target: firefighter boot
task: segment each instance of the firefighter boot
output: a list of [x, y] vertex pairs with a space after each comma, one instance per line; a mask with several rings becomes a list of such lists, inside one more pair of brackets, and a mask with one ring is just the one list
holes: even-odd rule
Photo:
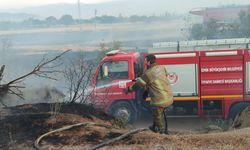
[[150, 125], [149, 128], [152, 132], [156, 132], [157, 134], [158, 130], [157, 127], [153, 124], [154, 125]]
[[154, 108], [152, 108], [153, 118], [153, 126], [150, 126], [150, 131], [151, 129], [154, 133], [155, 132], [163, 134], [165, 132], [164, 123], [164, 116], [163, 112], [164, 108], [158, 107]]
[[167, 108], [165, 108], [163, 112], [164, 116], [165, 123], [164, 121], [165, 125], [165, 129], [164, 134], [169, 135], [168, 127], [167, 116]]
[[162, 129], [158, 129], [160, 128], [155, 125], [151, 125], [150, 127], [149, 125], [149, 129], [153, 132], [157, 133], [164, 134], [164, 130]]

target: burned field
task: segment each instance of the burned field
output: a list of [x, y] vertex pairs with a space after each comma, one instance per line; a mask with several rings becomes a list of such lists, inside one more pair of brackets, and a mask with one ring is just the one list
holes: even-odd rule
[[[63, 127], [79, 123], [91, 122], [92, 124], [74, 127], [70, 129], [48, 135], [39, 142], [40, 146], [45, 149], [82, 149], [91, 147], [108, 140], [122, 135], [136, 128], [132, 126], [122, 127], [105, 114], [89, 106], [78, 104], [42, 103], [44, 104], [30, 104], [6, 108], [1, 108], [0, 112], [1, 116], [0, 121], [0, 149], [35, 149], [34, 144], [35, 140], [40, 136], [46, 133], [54, 130]], [[250, 145], [250, 128], [237, 129], [239, 130], [232, 129], [227, 132], [211, 130], [207, 133], [202, 130], [195, 132], [184, 133], [177, 129], [171, 131], [171, 135], [165, 135], [157, 134], [147, 130], [128, 135], [127, 137], [102, 147], [101, 149], [181, 149], [247, 149]]]
[[[22, 145], [29, 147], [33, 146], [34, 139], [43, 134], [51, 130], [81, 122], [92, 122], [101, 123], [104, 125], [111, 126], [112, 124], [109, 118], [103, 113], [96, 110], [91, 107], [87, 107], [83, 105], [75, 104], [66, 104], [62, 105], [54, 104], [37, 104], [33, 105], [24, 105], [15, 107], [5, 108], [1, 110], [1, 130], [0, 134], [1, 138], [1, 149], [7, 149], [13, 146], [17, 146]], [[55, 145], [68, 145], [85, 144], [89, 142], [92, 143], [98, 142], [105, 135], [104, 129], [100, 128], [95, 128], [91, 129], [91, 127], [77, 127], [77, 128], [54, 135], [49, 137], [42, 142], [48, 144], [59, 143]], [[50, 111], [56, 107], [60, 107], [60, 112]], [[108, 135], [112, 136], [112, 133], [106, 135]], [[102, 136], [101, 132], [104, 132]]]

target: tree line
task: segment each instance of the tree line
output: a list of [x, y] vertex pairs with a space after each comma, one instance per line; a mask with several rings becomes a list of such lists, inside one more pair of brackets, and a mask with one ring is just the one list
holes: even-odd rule
[[128, 17], [124, 17], [120, 14], [119, 16], [110, 16], [106, 15], [94, 17], [95, 18], [85, 19], [76, 19], [72, 17], [73, 16], [67, 14], [62, 16], [59, 18], [53, 17], [55, 16], [50, 16], [44, 19], [40, 19], [30, 18], [21, 22], [6, 21], [0, 22], [0, 29], [12, 29], [25, 28], [48, 27], [64, 25], [64, 26], [77, 24], [88, 23], [113, 23], [132, 22], [150, 22], [160, 20], [167, 20], [176, 18], [180, 18], [182, 16], [168, 14], [168, 13], [163, 14], [165, 15], [161, 15], [157, 16], [156, 15], [148, 16], [144, 16], [146, 15], [141, 16], [137, 15], [133, 15]]

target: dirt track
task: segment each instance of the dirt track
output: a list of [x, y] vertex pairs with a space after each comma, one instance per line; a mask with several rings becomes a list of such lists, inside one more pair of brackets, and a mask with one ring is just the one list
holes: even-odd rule
[[[95, 145], [104, 141], [118, 136], [129, 131], [129, 129], [122, 128], [113, 124], [111, 119], [103, 113], [96, 111], [92, 108], [81, 105], [64, 105], [59, 106], [61, 113], [55, 114], [51, 114], [49, 110], [56, 105], [44, 104], [40, 104], [36, 105], [26, 105], [9, 108], [0, 109], [0, 149], [34, 149], [33, 142], [41, 135], [53, 129], [56, 129], [66, 125], [82, 122], [90, 121], [108, 125], [113, 127], [110, 129], [108, 128], [91, 126], [74, 128], [69, 130], [53, 134], [42, 140], [41, 145], [47, 149], [80, 149]], [[114, 149], [112, 150], [121, 149], [166, 149], [226, 149], [224, 150], [233, 149], [249, 149], [250, 145], [250, 128], [247, 128], [225, 132], [213, 133], [209, 133], [207, 134], [203, 133], [201, 122], [205, 122], [197, 119], [188, 122], [188, 119], [180, 119], [176, 121], [172, 119], [169, 120], [171, 135], [162, 135], [153, 133], [149, 131], [145, 131], [132, 135], [125, 139], [114, 143], [101, 149], [105, 150]], [[146, 120], [146, 123], [138, 123], [134, 126], [146, 126], [151, 122]]]

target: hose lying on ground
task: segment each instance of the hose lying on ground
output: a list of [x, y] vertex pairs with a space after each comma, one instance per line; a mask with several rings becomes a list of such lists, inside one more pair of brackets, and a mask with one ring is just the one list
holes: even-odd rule
[[35, 148], [39, 150], [45, 150], [40, 146], [39, 145], [40, 141], [45, 137], [53, 133], [64, 131], [75, 127], [84, 126], [88, 126], [92, 125], [106, 127], [106, 128], [110, 128], [112, 127], [107, 125], [101, 124], [100, 124], [92, 122], [82, 122], [84, 123], [79, 123], [67, 126], [51, 131], [46, 133], [42, 135], [38, 138], [36, 140], [34, 143]]
[[[45, 150], [39, 144], [42, 139], [47, 136], [53, 133], [64, 131], [75, 127], [84, 126], [99, 126], [108, 128], [112, 128], [112, 126], [104, 125], [105, 124], [100, 124], [92, 122], [82, 122], [84, 123], [79, 123], [63, 127], [46, 133], [42, 135], [38, 138], [36, 140], [34, 143], [35, 148], [39, 150]], [[139, 128], [141, 129], [136, 129], [121, 135], [115, 138], [113, 138], [109, 140], [96, 145], [92, 147], [82, 149], [85, 150], [95, 150], [102, 147], [112, 143], [123, 139], [127, 137], [132, 134], [133, 134], [147, 130], [146, 128]]]
[[144, 128], [140, 128], [142, 129], [136, 129], [121, 135], [117, 137], [101, 143], [89, 148], [85, 148], [82, 150], [95, 150], [102, 147], [112, 143], [123, 139], [129, 136], [129, 135], [137, 133], [148, 129]]

